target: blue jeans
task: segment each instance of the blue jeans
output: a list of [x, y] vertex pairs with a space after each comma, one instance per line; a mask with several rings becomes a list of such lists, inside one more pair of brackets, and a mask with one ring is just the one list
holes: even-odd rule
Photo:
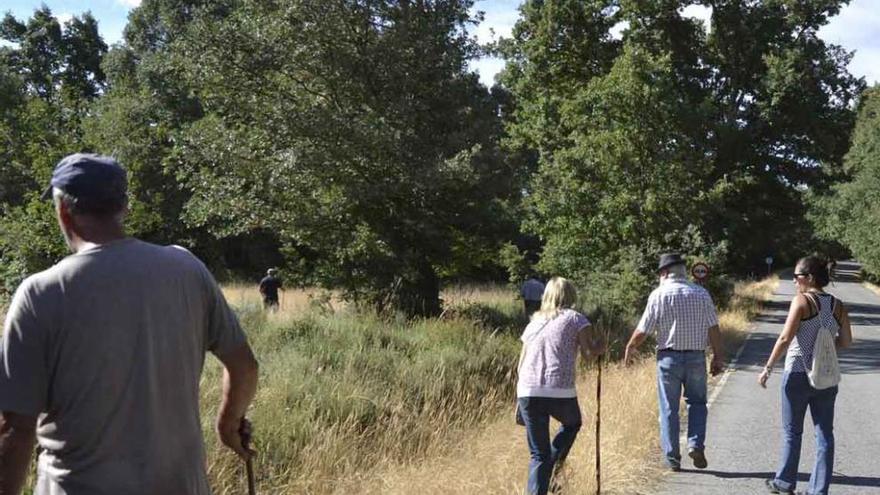
[[680, 433], [679, 406], [681, 394], [683, 389], [688, 413], [688, 447], [701, 450], [704, 448], [707, 417], [707, 382], [705, 356], [705, 352], [679, 352], [660, 350], [657, 355], [658, 396], [661, 438], [661, 446], [667, 465], [680, 467]]
[[775, 482], [781, 488], [794, 490], [796, 484], [800, 457], [803, 424], [808, 406], [815, 426], [816, 454], [815, 464], [810, 478], [808, 491], [808, 495], [827, 495], [832, 476], [835, 443], [833, 431], [834, 407], [838, 390], [837, 386], [822, 390], [816, 390], [810, 385], [805, 372], [785, 372], [782, 382], [783, 451], [780, 468], [775, 475]]
[[[554, 465], [561, 466], [570, 450], [582, 423], [580, 409], [576, 398], [523, 397], [518, 399], [520, 409], [525, 425], [530, 454], [529, 474], [527, 488], [529, 495], [543, 495], [548, 493], [549, 487]], [[551, 444], [549, 428], [550, 416], [559, 421], [561, 425]]]

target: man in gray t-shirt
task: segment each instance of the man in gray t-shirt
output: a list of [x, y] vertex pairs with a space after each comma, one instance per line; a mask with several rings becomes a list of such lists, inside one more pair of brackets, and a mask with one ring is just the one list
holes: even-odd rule
[[60, 227], [73, 254], [47, 270], [27, 278], [16, 291], [6, 318], [0, 360], [0, 493], [20, 492], [36, 437], [40, 450], [36, 495], [123, 494], [209, 494], [199, 411], [199, 383], [206, 350], [216, 355], [224, 365], [224, 395], [216, 426], [221, 441], [246, 459], [252, 453], [243, 447], [241, 434], [249, 429], [243, 416], [256, 390], [256, 362], [237, 320], [206, 267], [187, 250], [174, 246], [158, 246], [124, 236], [121, 222], [126, 208], [125, 171], [110, 158], [77, 154], [61, 160], [50, 183]]

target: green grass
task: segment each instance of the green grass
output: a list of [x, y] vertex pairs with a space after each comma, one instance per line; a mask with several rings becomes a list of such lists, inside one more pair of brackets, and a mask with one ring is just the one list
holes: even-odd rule
[[[512, 331], [498, 331], [466, 317], [448, 314], [442, 319], [394, 322], [367, 315], [344, 312], [328, 315], [313, 312], [287, 317], [267, 316], [251, 304], [237, 309], [261, 366], [259, 391], [250, 415], [255, 426], [260, 490], [265, 493], [325, 493], [337, 490], [377, 464], [416, 459], [444, 432], [472, 425], [493, 416], [501, 405], [513, 399], [512, 379], [519, 348]], [[209, 456], [209, 471], [216, 494], [241, 492], [240, 464], [216, 444], [212, 423], [220, 393], [220, 368], [215, 359], [207, 363], [202, 382], [203, 412]], [[509, 316], [501, 321], [518, 322], [513, 304]]]

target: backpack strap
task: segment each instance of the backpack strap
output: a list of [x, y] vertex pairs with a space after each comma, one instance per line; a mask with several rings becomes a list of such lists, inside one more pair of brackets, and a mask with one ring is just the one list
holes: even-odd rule
[[820, 302], [817, 296], [813, 293], [809, 292], [805, 292], [804, 295], [805, 299], [806, 299], [811, 310], [811, 314], [805, 319], [809, 319], [817, 316], [820, 312], [821, 307]]
[[823, 326], [829, 327], [829, 329], [833, 328], [833, 323], [837, 323], [834, 315], [834, 311], [837, 304], [837, 299], [832, 295], [828, 294], [829, 303], [826, 308], [823, 306], [821, 311], [823, 319]]

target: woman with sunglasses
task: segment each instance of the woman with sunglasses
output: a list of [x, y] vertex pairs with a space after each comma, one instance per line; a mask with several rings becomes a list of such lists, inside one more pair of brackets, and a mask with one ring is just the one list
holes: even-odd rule
[[827, 495], [832, 475], [834, 452], [833, 422], [835, 401], [838, 390], [837, 386], [819, 390], [812, 387], [807, 377], [808, 367], [812, 362], [813, 348], [820, 331], [832, 330], [837, 349], [848, 347], [852, 341], [852, 333], [847, 310], [843, 303], [823, 290], [830, 280], [826, 262], [815, 256], [808, 256], [798, 261], [794, 274], [796, 290], [784, 327], [758, 380], [760, 386], [765, 387], [776, 361], [785, 353], [785, 362], [782, 386], [783, 453], [780, 467], [772, 480], [765, 480], [771, 493], [794, 493], [797, 477], [804, 418], [808, 407], [815, 423], [816, 433], [816, 459], [806, 495]]

